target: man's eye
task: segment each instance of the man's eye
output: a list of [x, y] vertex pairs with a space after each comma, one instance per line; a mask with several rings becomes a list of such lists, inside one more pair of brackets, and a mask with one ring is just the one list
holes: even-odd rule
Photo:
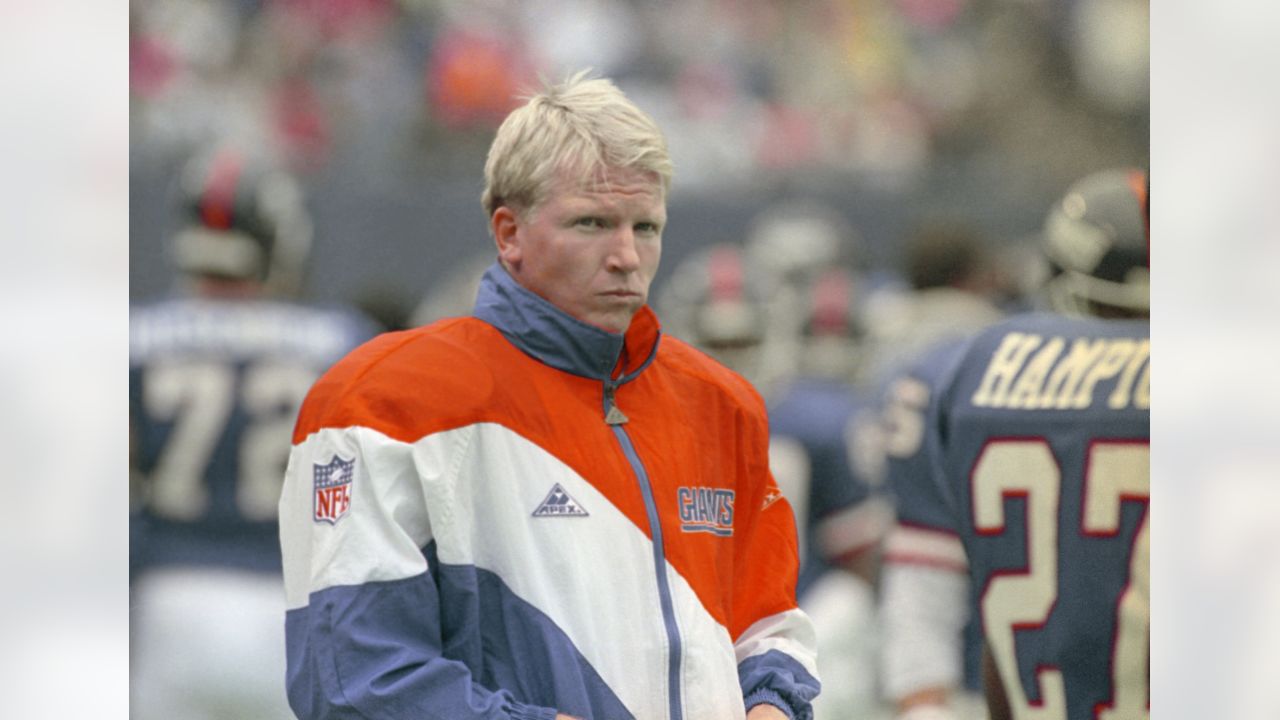
[[596, 229], [605, 227], [602, 218], [592, 217], [585, 217], [577, 220], [575, 224], [581, 227]]
[[652, 234], [657, 234], [659, 230], [659, 226], [655, 223], [649, 222], [642, 222], [635, 225], [634, 229], [639, 233]]

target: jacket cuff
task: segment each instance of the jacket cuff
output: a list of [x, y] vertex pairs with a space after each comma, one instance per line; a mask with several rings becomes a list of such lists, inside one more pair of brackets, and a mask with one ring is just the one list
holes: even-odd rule
[[508, 712], [512, 720], [554, 720], [558, 712], [553, 709], [512, 702], [509, 708]]
[[767, 688], [760, 688], [753, 692], [744, 699], [744, 704], [747, 711], [758, 705], [767, 704], [774, 706], [781, 710], [788, 718], [788, 720], [798, 720], [794, 711], [778, 692]]

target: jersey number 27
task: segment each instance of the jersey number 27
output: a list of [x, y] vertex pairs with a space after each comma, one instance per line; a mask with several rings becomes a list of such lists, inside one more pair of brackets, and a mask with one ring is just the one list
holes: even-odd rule
[[[1039, 700], [1033, 704], [1020, 684], [1015, 645], [1015, 631], [1043, 626], [1057, 601], [1059, 501], [1062, 483], [1062, 472], [1046, 441], [1035, 439], [1004, 439], [987, 444], [973, 470], [973, 518], [978, 534], [999, 534], [1005, 530], [1004, 499], [1010, 496], [1024, 496], [1026, 504], [1028, 558], [1025, 570], [1000, 573], [992, 577], [981, 599], [981, 609], [989, 647], [998, 669], [1012, 713], [1017, 720], [1064, 720], [1068, 717], [1063, 674], [1055, 668], [1039, 668], [1036, 673]], [[1095, 708], [1096, 720], [1144, 720], [1149, 718], [1147, 666], [1149, 649], [1149, 542], [1147, 516], [1145, 511], [1133, 545], [1128, 582], [1121, 594], [1116, 610], [1113, 652], [1110, 662], [1113, 697]], [[1079, 526], [1084, 537], [1115, 537], [1120, 531], [1121, 503], [1149, 501], [1149, 445], [1140, 441], [1096, 441], [1089, 447], [1084, 480], [1084, 504]]]

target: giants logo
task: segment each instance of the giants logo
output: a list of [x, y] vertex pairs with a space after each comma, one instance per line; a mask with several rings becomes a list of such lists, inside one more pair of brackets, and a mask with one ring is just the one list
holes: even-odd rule
[[702, 487], [679, 487], [678, 492], [678, 502], [681, 520], [681, 529], [685, 532], [708, 532], [718, 536], [727, 537], [733, 535], [734, 491], [726, 489]]

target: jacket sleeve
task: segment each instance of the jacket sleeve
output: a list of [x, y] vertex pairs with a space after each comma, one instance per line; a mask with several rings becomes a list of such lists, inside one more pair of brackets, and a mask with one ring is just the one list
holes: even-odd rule
[[762, 424], [756, 437], [749, 441], [748, 476], [754, 478], [737, 503], [735, 528], [734, 593], [731, 623], [740, 682], [746, 709], [765, 703], [776, 706], [794, 720], [810, 720], [813, 716], [811, 703], [821, 690], [816, 667], [816, 637], [811, 621], [797, 606], [795, 592], [799, 566], [795, 520], [790, 505], [782, 495], [768, 469], [767, 433]]
[[[291, 452], [280, 505], [281, 539], [287, 600], [287, 685], [290, 705], [298, 716], [310, 720], [388, 720], [421, 719], [552, 720], [556, 710], [518, 703], [507, 690], [491, 690], [475, 682], [467, 665], [445, 657], [438, 590], [423, 551], [433, 539], [419, 473], [425, 465], [412, 446], [363, 427], [320, 429], [296, 444]], [[426, 467], [446, 467], [446, 456], [426, 459]]]

